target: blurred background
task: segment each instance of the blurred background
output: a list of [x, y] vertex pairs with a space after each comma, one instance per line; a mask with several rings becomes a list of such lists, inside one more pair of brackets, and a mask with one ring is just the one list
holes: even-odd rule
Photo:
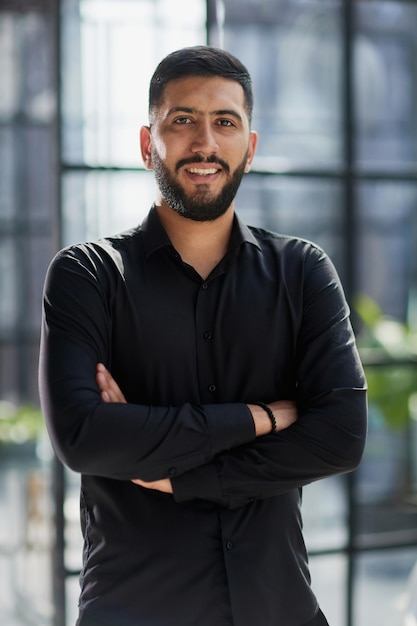
[[141, 222], [153, 201], [153, 177], [141, 167], [138, 138], [140, 126], [147, 121], [147, 88], [154, 67], [166, 53], [183, 46], [206, 43], [224, 47], [241, 58], [252, 74], [255, 92], [254, 128], [260, 133], [259, 151], [251, 174], [245, 177], [237, 202], [238, 212], [248, 223], [311, 239], [324, 247], [334, 261], [344, 283], [370, 386], [369, 440], [362, 466], [352, 475], [323, 481], [304, 489], [305, 532], [315, 590], [332, 626], [416, 626], [415, 618], [405, 616], [413, 586], [410, 576], [417, 554], [417, 0], [0, 0], [0, 622], [5, 626], [74, 626], [76, 614], [81, 547], [78, 513], [78, 477], [62, 468], [52, 453], [39, 411], [37, 368], [43, 280], [50, 258], [66, 244], [114, 233]]

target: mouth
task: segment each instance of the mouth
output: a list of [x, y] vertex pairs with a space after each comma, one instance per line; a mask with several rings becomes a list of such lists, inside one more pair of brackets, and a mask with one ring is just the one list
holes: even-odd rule
[[221, 166], [212, 164], [197, 164], [184, 165], [184, 171], [190, 182], [197, 185], [206, 185], [214, 182], [218, 180], [224, 170]]
[[219, 168], [212, 167], [208, 168], [194, 167], [190, 167], [192, 168], [186, 168], [186, 170], [189, 174], [194, 175], [201, 176], [205, 177], [206, 176], [214, 175], [221, 171]]
[[222, 176], [222, 174], [228, 174], [230, 170], [229, 166], [226, 162], [215, 156], [204, 159], [197, 156], [197, 157], [180, 160], [176, 166], [177, 174], [181, 169], [191, 182], [198, 184], [207, 184], [211, 182], [214, 182]]

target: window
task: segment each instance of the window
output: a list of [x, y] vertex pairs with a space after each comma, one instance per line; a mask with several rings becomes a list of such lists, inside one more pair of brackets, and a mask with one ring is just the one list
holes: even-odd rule
[[[259, 150], [251, 174], [245, 177], [237, 200], [238, 211], [248, 223], [314, 240], [330, 254], [344, 283], [359, 336], [363, 330], [356, 298], [363, 294], [404, 332], [417, 327], [417, 65], [417, 0], [119, 0], [61, 0], [51, 3], [39, 0], [0, 0], [0, 302], [0, 400], [37, 403], [37, 365], [42, 285], [47, 265], [57, 247], [118, 232], [140, 222], [153, 202], [154, 177], [142, 167], [138, 138], [140, 127], [147, 119], [147, 93], [149, 78], [159, 60], [178, 47], [209, 42], [223, 46], [242, 59], [252, 74], [255, 92], [254, 127], [260, 134]], [[415, 361], [405, 355], [395, 362], [389, 351], [374, 357], [375, 335], [363, 351], [370, 383], [370, 437], [362, 466], [356, 474], [320, 482], [304, 490], [304, 518], [314, 586], [331, 623], [341, 626], [400, 626], [400, 595], [417, 556], [416, 455], [415, 395], [417, 388]], [[77, 477], [53, 464], [58, 517], [55, 593], [56, 626], [74, 622], [78, 586], [75, 575], [80, 567]], [[64, 578], [69, 602], [61, 590]]]

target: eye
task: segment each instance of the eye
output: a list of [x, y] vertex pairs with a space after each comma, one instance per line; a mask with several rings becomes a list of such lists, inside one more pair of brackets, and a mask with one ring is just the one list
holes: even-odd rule
[[224, 127], [232, 127], [235, 125], [230, 120], [226, 119], [221, 119], [217, 121], [217, 124]]
[[180, 125], [190, 124], [192, 122], [190, 118], [186, 116], [182, 116], [180, 117], [175, 119], [174, 122], [175, 124]]

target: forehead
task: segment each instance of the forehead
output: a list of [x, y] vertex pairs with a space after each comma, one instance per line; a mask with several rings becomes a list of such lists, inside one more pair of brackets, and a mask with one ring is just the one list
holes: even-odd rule
[[214, 112], [222, 110], [234, 110], [242, 116], [243, 114], [247, 117], [246, 110], [245, 95], [242, 86], [236, 81], [222, 77], [202, 76], [189, 76], [178, 79], [173, 79], [167, 83], [164, 90], [162, 101], [159, 107], [160, 113], [165, 117], [174, 108], [195, 109], [202, 112]]

